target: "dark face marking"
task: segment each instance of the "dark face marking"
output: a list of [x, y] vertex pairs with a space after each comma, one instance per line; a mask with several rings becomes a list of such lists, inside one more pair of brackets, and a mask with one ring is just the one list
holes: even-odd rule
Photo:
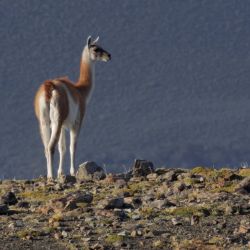
[[96, 60], [105, 61], [109, 61], [111, 59], [111, 55], [101, 47], [97, 45], [91, 45], [89, 48], [95, 59]]

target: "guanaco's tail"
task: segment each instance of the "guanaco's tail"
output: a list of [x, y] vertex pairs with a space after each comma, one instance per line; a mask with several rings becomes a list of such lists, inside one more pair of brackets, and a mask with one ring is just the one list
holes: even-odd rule
[[44, 86], [46, 101], [49, 102], [52, 96], [52, 91], [56, 89], [56, 87], [52, 80], [47, 80], [44, 82]]

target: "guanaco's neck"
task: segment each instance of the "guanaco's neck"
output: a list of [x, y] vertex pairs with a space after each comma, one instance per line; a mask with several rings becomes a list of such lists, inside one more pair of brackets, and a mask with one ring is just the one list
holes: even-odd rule
[[93, 87], [94, 77], [94, 62], [93, 64], [90, 58], [89, 51], [87, 47], [85, 47], [83, 51], [80, 66], [80, 74], [78, 82], [76, 84], [77, 87], [82, 90], [87, 94], [85, 95], [89, 95], [90, 92]]

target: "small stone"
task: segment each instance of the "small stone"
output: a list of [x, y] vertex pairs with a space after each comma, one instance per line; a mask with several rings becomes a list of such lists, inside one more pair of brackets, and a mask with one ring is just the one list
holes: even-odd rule
[[116, 179], [116, 176], [114, 174], [110, 173], [106, 175], [106, 177], [103, 182], [107, 184], [111, 184], [115, 183]]
[[93, 221], [93, 218], [91, 217], [86, 217], [85, 219], [86, 220], [84, 221], [88, 223]]
[[24, 224], [21, 220], [17, 220], [15, 223], [15, 226], [18, 227], [23, 227], [24, 225]]
[[142, 205], [142, 201], [140, 197], [134, 197], [133, 199], [133, 203], [132, 203], [135, 209], [136, 208], [137, 208], [141, 206]]
[[143, 196], [143, 201], [147, 203], [152, 203], [150, 202], [154, 201], [155, 197], [155, 194], [151, 193], [149, 193]]
[[157, 236], [164, 235], [168, 232], [165, 230], [154, 230], [152, 231], [154, 236]]
[[199, 216], [195, 215], [192, 215], [190, 224], [193, 225], [195, 225], [199, 223], [199, 218], [200, 220]]
[[134, 220], [140, 220], [141, 218], [141, 216], [137, 214], [138, 215], [132, 215], [131, 219], [132, 218]]
[[75, 192], [64, 197], [57, 199], [51, 200], [48, 207], [52, 208], [55, 211], [70, 211], [77, 208], [78, 207], [77, 204], [80, 203], [89, 203], [93, 200], [93, 196], [91, 193], [79, 192]]
[[0, 203], [2, 203], [8, 205], [16, 205], [14, 204], [18, 203], [18, 201], [14, 193], [13, 192], [9, 192], [7, 193], [0, 198]]
[[88, 242], [92, 239], [88, 237], [89, 238], [83, 238], [81, 239], [85, 242]]
[[67, 203], [68, 202], [66, 197], [62, 197], [62, 198], [52, 200], [49, 202], [51, 206], [52, 209], [55, 210], [63, 210]]
[[218, 225], [218, 229], [222, 229], [226, 228], [227, 225], [225, 221], [224, 221], [219, 224]]
[[238, 232], [239, 233], [245, 234], [249, 232], [250, 231], [249, 228], [242, 225], [240, 225]]
[[169, 170], [163, 167], [161, 168], [157, 168], [155, 171], [156, 174], [157, 172], [157, 175], [163, 175], [164, 174]]
[[149, 204], [150, 207], [161, 209], [167, 207], [175, 206], [177, 205], [171, 202], [166, 199], [163, 200], [157, 200], [153, 201], [150, 203]]
[[141, 230], [137, 230], [136, 232], [138, 236], [142, 236], [142, 231]]
[[[40, 208], [38, 209], [40, 213], [48, 215], [51, 211], [52, 213], [54, 209], [50, 206], [49, 205], [45, 205], [45, 206], [38, 207]], [[33, 212], [37, 211], [37, 208], [36, 207], [32, 207], [31, 206], [30, 211]]]
[[247, 194], [250, 193], [250, 176], [249, 176], [247, 177], [246, 177], [240, 182], [235, 190], [235, 191], [243, 194]]
[[62, 231], [61, 235], [65, 238], [69, 235], [68, 234], [66, 231]]
[[124, 203], [131, 205], [133, 204], [133, 201], [134, 197], [130, 196], [126, 197], [124, 197]]
[[61, 223], [58, 221], [54, 221], [52, 224], [52, 225], [54, 228], [58, 228], [60, 225], [61, 227]]
[[61, 175], [58, 180], [60, 184], [72, 184], [76, 183], [76, 178], [75, 176], [67, 175]]
[[117, 234], [120, 236], [127, 236], [128, 234], [128, 232], [124, 230], [125, 231], [121, 231], [120, 233]]
[[91, 203], [93, 199], [93, 195], [90, 193], [81, 192], [77, 192], [77, 193], [72, 194], [72, 198], [70, 199], [72, 199], [77, 203]]
[[33, 236], [32, 235], [29, 235], [25, 236], [25, 239], [28, 240], [32, 240], [33, 238]]
[[244, 204], [240, 206], [239, 207], [239, 214], [249, 214], [250, 212], [250, 204]]
[[99, 243], [97, 243], [93, 245], [90, 249], [97, 250], [102, 250], [106, 249], [104, 246]]
[[150, 238], [154, 238], [155, 237], [152, 231], [149, 231], [145, 233], [144, 236], [145, 238], [149, 239]]
[[135, 230], [134, 229], [131, 233], [131, 237], [136, 237], [137, 235], [137, 231]]
[[151, 173], [147, 175], [146, 178], [150, 181], [155, 181], [157, 179], [158, 175], [157, 173]]
[[119, 179], [117, 180], [116, 180], [114, 184], [115, 186], [115, 188], [123, 188], [127, 186], [127, 182], [123, 179]]
[[171, 218], [173, 219], [171, 220], [174, 226], [178, 225], [182, 225], [182, 223], [175, 218]]
[[93, 179], [96, 180], [101, 180], [105, 179], [106, 176], [104, 172], [102, 171], [98, 171], [93, 174]]
[[165, 233], [164, 233], [160, 236], [163, 238], [170, 238], [171, 237], [171, 233], [167, 232]]
[[243, 219], [242, 221], [241, 219], [240, 225], [238, 230], [238, 234], [239, 233], [245, 234], [250, 232], [250, 223], [247, 219]]
[[176, 192], [180, 192], [186, 189], [187, 188], [189, 187], [187, 186], [182, 182], [181, 183], [177, 183], [175, 186], [174, 191]]
[[229, 205], [226, 205], [225, 208], [225, 215], [230, 215], [234, 214], [235, 210], [233, 206]]
[[171, 170], [167, 172], [161, 176], [162, 179], [168, 182], [172, 182], [177, 180], [177, 177], [178, 175], [175, 170]]
[[101, 201], [100, 203], [99, 201], [99, 207], [102, 208], [107, 209], [122, 208], [124, 204], [124, 198], [106, 198], [106, 199]]
[[153, 242], [153, 247], [158, 248], [162, 248], [164, 246], [164, 242], [160, 240], [157, 240]]
[[0, 214], [4, 214], [8, 213], [8, 205], [4, 204], [0, 204]]
[[145, 180], [145, 177], [140, 176], [138, 177], [134, 177], [130, 178], [130, 182], [132, 182], [136, 183], [137, 181], [137, 183]]
[[30, 207], [30, 203], [25, 201], [19, 201], [16, 206], [20, 208], [29, 208]]
[[8, 227], [9, 229], [14, 230], [15, 228], [15, 224], [13, 222], [9, 224]]
[[58, 183], [54, 185], [54, 190], [56, 191], [60, 191], [64, 190], [65, 187], [66, 186], [60, 183]]

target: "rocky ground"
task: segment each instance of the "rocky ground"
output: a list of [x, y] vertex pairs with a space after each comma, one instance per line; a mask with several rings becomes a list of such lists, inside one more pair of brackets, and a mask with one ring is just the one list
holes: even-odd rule
[[155, 169], [151, 162], [136, 160], [131, 172], [120, 174], [110, 174], [106, 175], [102, 168], [91, 162], [87, 162], [79, 167], [76, 177], [65, 176], [56, 181], [48, 181], [43, 177], [32, 180], [1, 180], [0, 185], [0, 249], [63, 249], [203, 249], [250, 249], [250, 168], [216, 170], [202, 167], [197, 167], [190, 170], [184, 169], [167, 169], [161, 168]]

